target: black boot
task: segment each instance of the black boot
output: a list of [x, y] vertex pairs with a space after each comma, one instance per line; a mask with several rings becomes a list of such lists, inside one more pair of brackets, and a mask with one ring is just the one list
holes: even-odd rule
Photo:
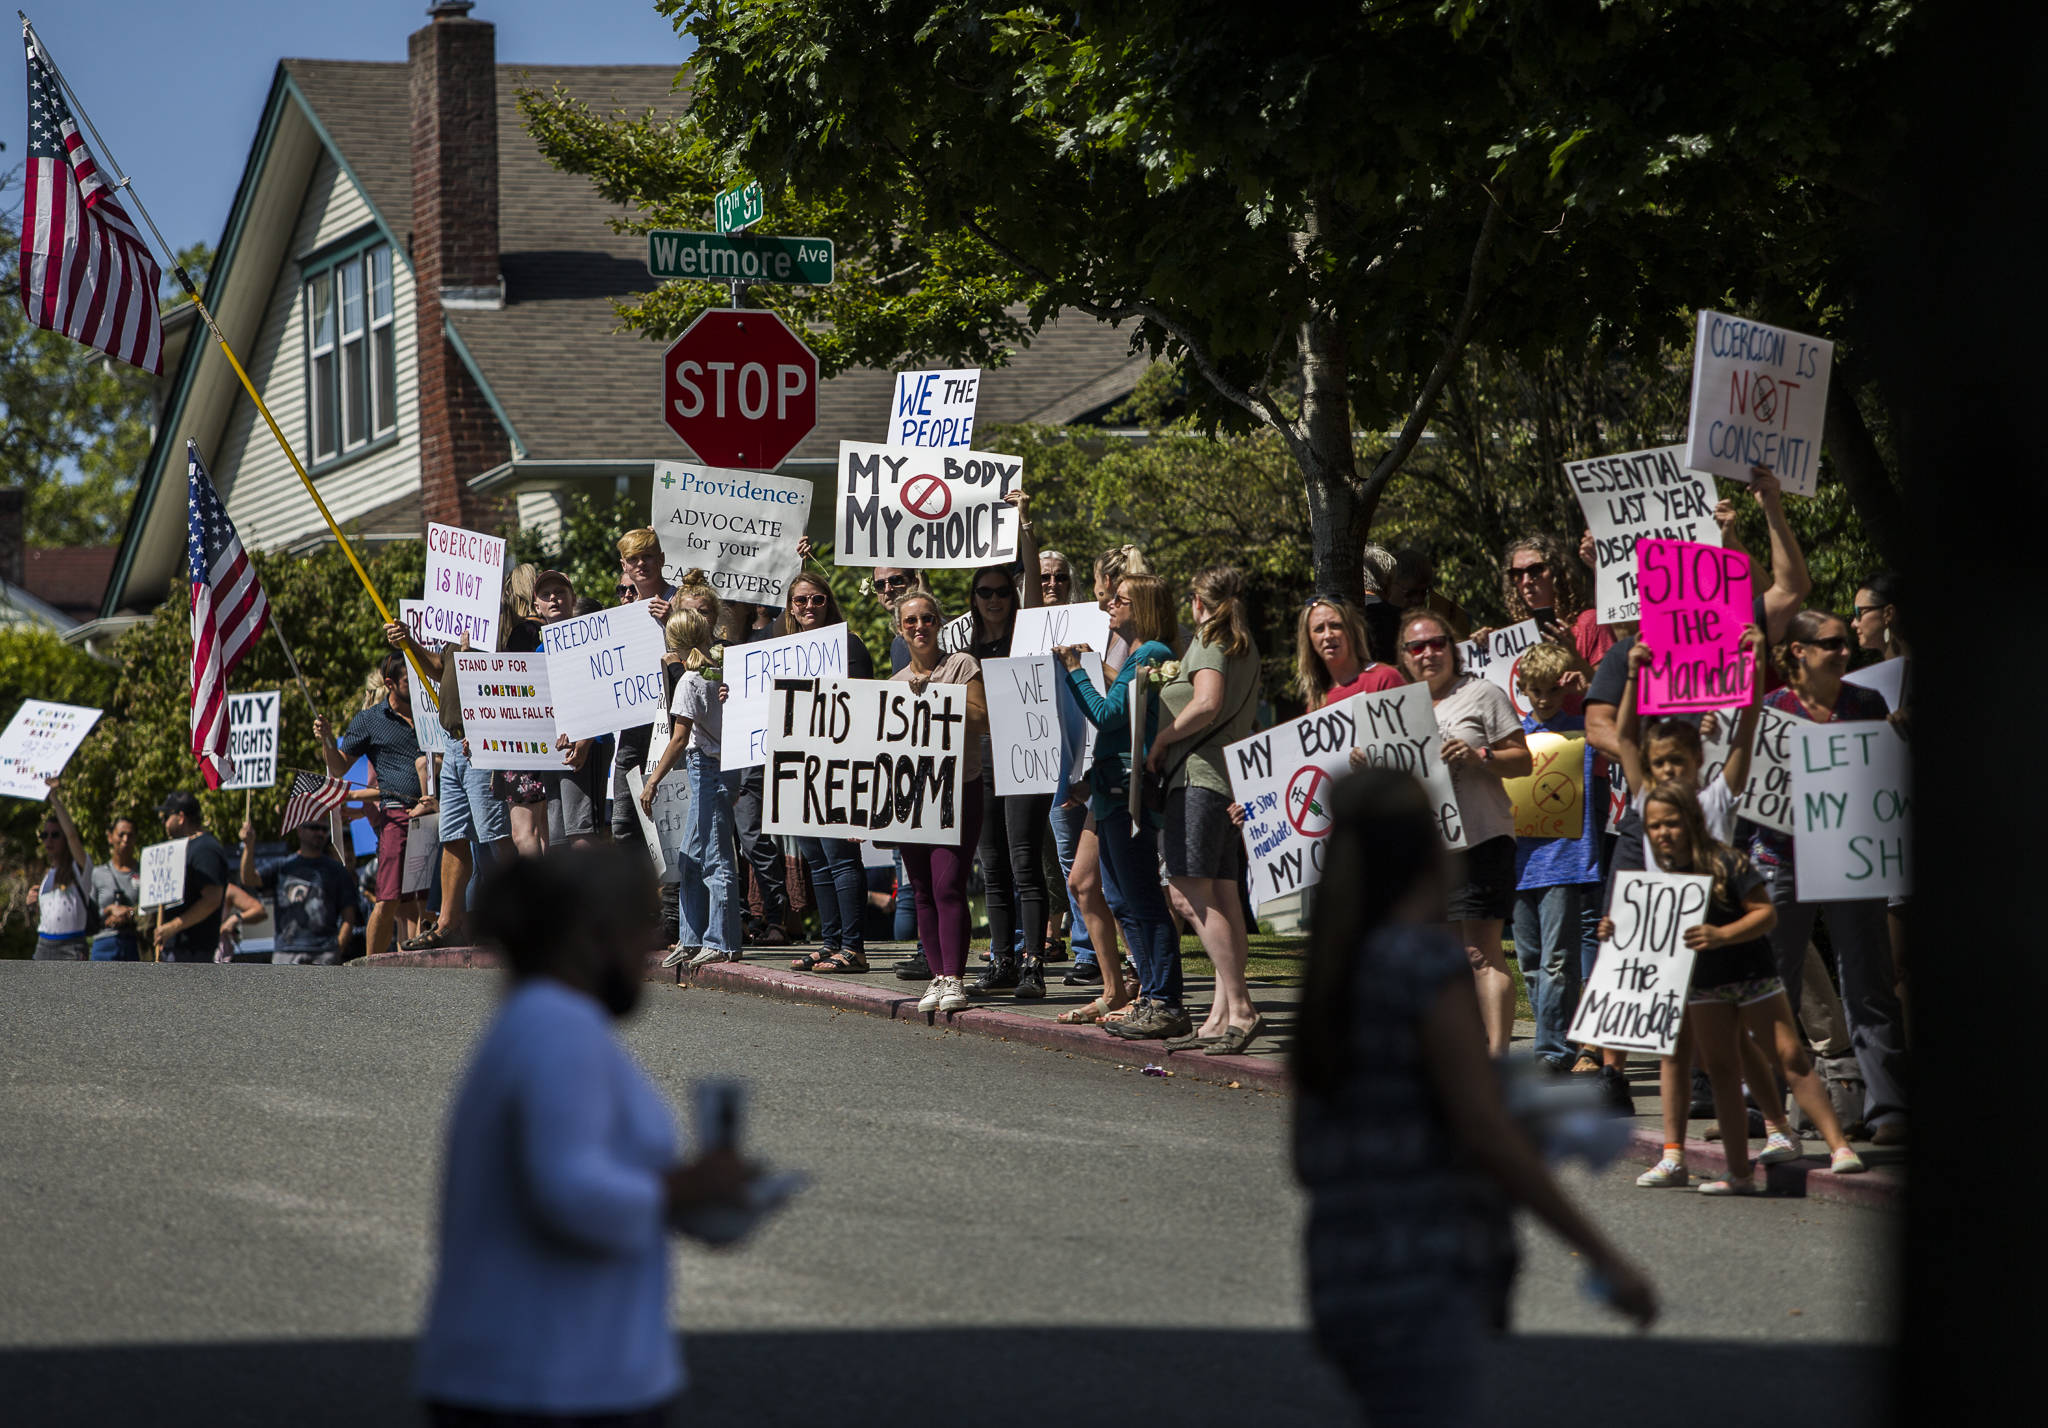
[[996, 991], [1013, 989], [1019, 985], [1020, 973], [1018, 962], [1014, 955], [1004, 952], [995, 955], [974, 982], [970, 983], [968, 989], [971, 994], [986, 995]]
[[1615, 1114], [1629, 1116], [1634, 1115], [1634, 1104], [1630, 1086], [1622, 1069], [1614, 1066], [1603, 1066], [1598, 1074], [1603, 1098], [1608, 1108]]
[[933, 975], [920, 946], [906, 959], [898, 963], [894, 970], [894, 975], [899, 979], [915, 981], [930, 981]]
[[1040, 959], [1026, 956], [1019, 968], [1015, 994], [1018, 999], [1042, 999], [1046, 993], [1043, 969]]

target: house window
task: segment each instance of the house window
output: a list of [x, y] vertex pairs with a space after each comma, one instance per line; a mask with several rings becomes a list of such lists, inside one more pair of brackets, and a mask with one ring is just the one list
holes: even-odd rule
[[310, 442], [315, 463], [336, 459], [393, 430], [396, 422], [392, 254], [388, 245], [382, 243], [350, 253], [306, 278]]

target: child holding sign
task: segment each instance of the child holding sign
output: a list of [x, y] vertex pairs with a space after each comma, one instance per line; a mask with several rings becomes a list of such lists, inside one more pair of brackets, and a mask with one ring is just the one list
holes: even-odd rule
[[[1865, 1168], [1845, 1139], [1794, 1024], [1789, 1001], [1776, 973], [1767, 936], [1778, 918], [1765, 882], [1746, 857], [1711, 836], [1695, 790], [1667, 781], [1650, 788], [1643, 803], [1644, 842], [1660, 871], [1710, 873], [1713, 883], [1705, 922], [1682, 934], [1695, 955], [1688, 1003], [1670, 1066], [1689, 1068], [1695, 1043], [1710, 1079], [1728, 1165], [1728, 1175], [1699, 1186], [1704, 1195], [1751, 1195], [1759, 1192], [1747, 1150], [1748, 1122], [1742, 1089], [1744, 1033], [1774, 1045], [1799, 1104], [1828, 1140], [1835, 1174], [1858, 1173]], [[1665, 1107], [1668, 1127], [1676, 1105], [1679, 1119], [1657, 1165], [1637, 1179], [1644, 1187], [1683, 1186], [1689, 1178], [1684, 1163], [1684, 1090], [1672, 1097], [1668, 1077]], [[1798, 1142], [1775, 1131], [1764, 1153], [1772, 1161], [1798, 1158]], [[1604, 942], [1613, 935], [1613, 919], [1604, 917], [1598, 933]]]
[[673, 967], [687, 956], [692, 967], [741, 958], [741, 905], [731, 796], [741, 771], [726, 775], [719, 769], [724, 689], [709, 658], [712, 625], [701, 610], [679, 602], [670, 611], [664, 624], [669, 651], [684, 657], [690, 668], [678, 684], [671, 706], [670, 740], [644, 782], [639, 803], [650, 816], [658, 785], [683, 760], [690, 786], [686, 829], [678, 866], [679, 942], [662, 964]]

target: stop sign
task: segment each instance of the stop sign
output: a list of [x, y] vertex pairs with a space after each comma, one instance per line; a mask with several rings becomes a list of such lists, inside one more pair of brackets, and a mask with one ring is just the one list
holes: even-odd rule
[[776, 314], [762, 310], [711, 309], [703, 312], [667, 350], [664, 366], [663, 415], [671, 429], [706, 463], [766, 470], [775, 469], [816, 425], [817, 359], [810, 349]]

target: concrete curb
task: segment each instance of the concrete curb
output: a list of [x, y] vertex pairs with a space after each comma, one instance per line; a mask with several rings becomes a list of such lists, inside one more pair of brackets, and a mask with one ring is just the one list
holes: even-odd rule
[[[1770, 1194], [1791, 1198], [1805, 1198], [1894, 1211], [1903, 1209], [1905, 1181], [1890, 1167], [1873, 1167], [1862, 1174], [1843, 1176], [1827, 1170], [1823, 1162], [1810, 1156], [1804, 1160], [1757, 1167], [1765, 1172], [1765, 1185]], [[1721, 1143], [1688, 1136], [1685, 1148], [1685, 1162], [1694, 1184], [1717, 1177], [1727, 1170], [1727, 1159]], [[1631, 1131], [1632, 1144], [1643, 1155], [1645, 1167], [1655, 1162], [1664, 1144], [1661, 1131], [1637, 1128]], [[1752, 1141], [1752, 1155], [1758, 1145]]]

